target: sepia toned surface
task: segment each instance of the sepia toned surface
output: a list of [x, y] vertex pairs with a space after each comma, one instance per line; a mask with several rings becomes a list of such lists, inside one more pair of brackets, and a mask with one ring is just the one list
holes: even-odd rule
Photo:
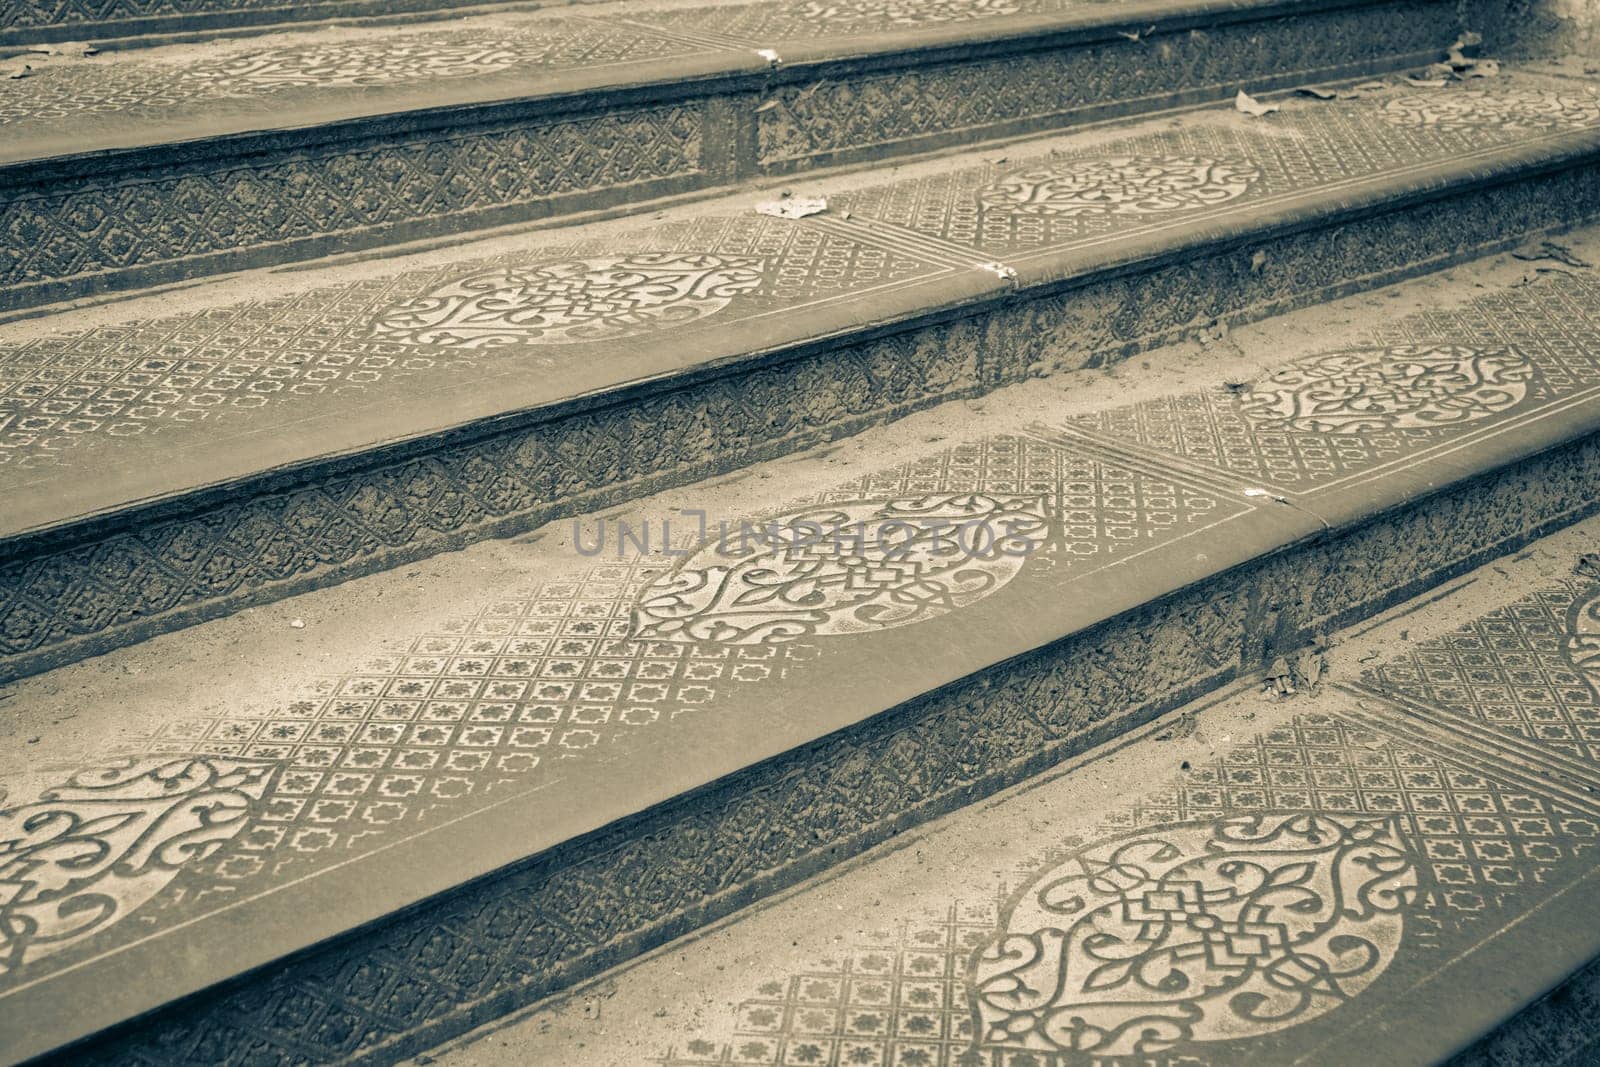
[[[479, 228], [631, 204], [831, 162], [866, 161], [1229, 96], [1239, 79], [1280, 87], [1424, 62], [1449, 43], [1454, 17], [1447, 4], [1411, 1], [1323, 9], [1279, 2], [1225, 8], [1180, 2], [1068, 3], [1053, 13], [975, 6], [966, 18], [937, 5], [812, 5], [790, 1], [737, 7], [612, 5], [546, 13], [504, 13], [440, 25], [295, 34], [78, 57], [29, 58], [29, 76], [0, 81], [0, 311]], [[1200, 12], [1216, 26], [1201, 35], [1191, 32]], [[804, 40], [782, 37], [810, 26]]]
[[[74, 648], [104, 648], [220, 610], [547, 520], [625, 484], [654, 489], [1052, 368], [1107, 361], [1221, 315], [1247, 319], [1351, 285], [1373, 284], [1599, 207], [1588, 169], [1528, 174], [1523, 185], [1486, 185], [1448, 206], [1406, 203], [1415, 190], [1594, 138], [1600, 98], [1552, 79], [1506, 77], [1489, 89], [1453, 88], [1422, 97], [1397, 86], [1356, 100], [1291, 104], [1265, 128], [1220, 111], [1196, 111], [1177, 129], [1018, 148], [1015, 161], [933, 166], [901, 179], [834, 178], [830, 212], [797, 221], [766, 218], [733, 201], [639, 229], [614, 224], [487, 245], [477, 260], [434, 252], [409, 271], [375, 265], [343, 269], [336, 285], [284, 278], [267, 299], [222, 296], [178, 317], [93, 314], [94, 326], [16, 324], [1, 331], [0, 470], [13, 534], [42, 530], [0, 573], [0, 640], [19, 671], [38, 669]], [[337, 461], [266, 488], [244, 481], [311, 460], [362, 453], [399, 440], [409, 454], [354, 473]], [[1462, 349], [1468, 373], [1525, 389], [1518, 358]], [[118, 508], [175, 496], [165, 520], [120, 532]], [[980, 309], [983, 314], [887, 336], [863, 326]], [[1009, 294], [1063, 275], [1097, 281], [1066, 295], [1045, 289], [1020, 308]], [[1369, 197], [1396, 213], [1335, 227], [1350, 199]], [[487, 437], [461, 444], [443, 433], [511, 412]], [[1146, 257], [1138, 284], [1106, 272], [1127, 255]], [[1177, 241], [1219, 250], [1209, 259], [1158, 252]], [[1307, 381], [1362, 358], [1336, 354]], [[1228, 249], [1245, 232], [1263, 243], [1240, 254]], [[67, 523], [103, 515], [87, 538]], [[221, 484], [220, 502], [182, 497]], [[1455, 356], [1418, 349], [1424, 365]], [[586, 411], [598, 393], [623, 401]]]
[[[1249, 690], [1192, 710], [1105, 756], [940, 821], [874, 857], [526, 1016], [501, 1022], [435, 1057], [451, 1067], [577, 1057], [590, 1064], [864, 1064], [876, 1067], [1045, 1067], [1089, 1056], [1137, 1056], [1163, 1063], [1345, 1062], [1352, 1044], [1404, 1017], [1409, 1023], [1386, 1047], [1386, 1063], [1447, 1060], [1481, 1010], [1507, 1011], [1594, 943], [1578, 919], [1595, 899], [1596, 768], [1589, 754], [1552, 763], [1535, 730], [1483, 731], [1459, 703], [1463, 687], [1500, 708], [1590, 723], [1600, 708], [1586, 650], [1600, 585], [1558, 576], [1593, 535], [1589, 524], [1510, 565], [1337, 644], [1328, 661], [1341, 678], [1284, 700]], [[1558, 1027], [1513, 1019], [1492, 1054], [1574, 1063], [1596, 1035], [1580, 1017], [1591, 983], [1576, 983]], [[1425, 699], [1405, 695], [1406, 680], [1426, 672], [1438, 680]], [[1579, 943], [1540, 955], [1557, 938]], [[1438, 665], [1460, 665], [1453, 681]]]
[[[140, 969], [211, 982], [252, 958], [205, 948], [208, 929], [277, 928], [288, 908], [308, 941], [545, 848], [558, 850], [536, 867], [453, 896], [443, 917], [364, 935], [393, 968], [377, 987], [331, 980], [315, 957], [273, 979], [272, 992], [218, 1000], [213, 1008], [271, 1047], [319, 1047], [327, 1057], [424, 1046], [472, 1024], [475, 1001], [522, 1002], [765, 886], [804, 876], [821, 846], [850, 851], [875, 842], [907, 812], [938, 815], [963, 795], [982, 795], [1268, 661], [1324, 627], [1356, 619], [1588, 510], [1598, 455], [1573, 418], [1594, 388], [1586, 356], [1599, 289], [1577, 270], [1505, 283], [1443, 311], [1397, 316], [1346, 342], [1270, 369], [1246, 388], [1177, 392], [965, 440], [886, 467], [863, 458], [860, 473], [799, 500], [780, 496], [746, 518], [791, 534], [733, 547], [699, 544], [683, 519], [671, 555], [624, 552], [586, 565], [559, 547], [519, 549], [549, 575], [390, 633], [341, 672], [284, 681], [285, 698], [194, 714], [173, 701], [147, 727], [6, 799], [15, 872], [1, 1003], [45, 1021], [74, 985]], [[110, 1058], [211, 1058], [214, 1026], [204, 1012], [107, 1051]], [[728, 799], [652, 812], [644, 824], [578, 847], [562, 843], [728, 773]], [[63, 835], [99, 835], [94, 870], [54, 866]], [[861, 533], [840, 548], [797, 536], [807, 522]], [[353, 1025], [357, 1002], [394, 997], [389, 1023]], [[1409, 848], [1386, 827], [1338, 824], [1399, 854]], [[976, 554], [961, 540], [980, 528], [995, 545]], [[862, 673], [866, 663], [917, 664], [903, 673]], [[290, 1006], [306, 996], [319, 1005], [311, 1022]], [[811, 750], [807, 743], [838, 731], [851, 738]], [[349, 878], [383, 891], [350, 896]], [[444, 927], [452, 948], [420, 930]], [[888, 528], [916, 531], [902, 547]]]

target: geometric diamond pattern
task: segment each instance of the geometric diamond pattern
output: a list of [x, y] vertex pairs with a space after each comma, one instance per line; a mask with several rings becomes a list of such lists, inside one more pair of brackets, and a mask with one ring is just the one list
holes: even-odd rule
[[1305, 811], [1360, 815], [1399, 815], [1428, 860], [1439, 895], [1432, 903], [1466, 915], [1502, 906], [1522, 888], [1541, 883], [1554, 865], [1593, 849], [1600, 832], [1596, 818], [1567, 811], [1545, 798], [1500, 783], [1419, 748], [1329, 716], [1305, 716], [1232, 748], [1211, 764], [1198, 765], [1176, 785], [1146, 797], [1111, 819], [1111, 825], [1131, 827], [1258, 812]]
[[266, 796], [261, 825], [242, 835], [241, 849], [273, 854], [273, 864], [236, 856], [226, 858], [218, 873], [228, 878], [280, 873], [300, 856], [357, 843], [392, 824], [424, 818], [440, 804], [454, 805], [525, 777], [548, 758], [571, 758], [709, 703], [719, 688], [765, 680], [813, 651], [802, 645], [739, 648], [628, 640], [629, 614], [639, 591], [666, 568], [646, 559], [593, 568], [567, 579], [545, 582], [527, 596], [498, 601], [472, 616], [449, 621], [392, 653], [370, 657], [349, 675], [321, 679], [300, 699], [278, 710], [186, 719], [165, 724], [137, 750], [270, 761], [280, 767]]
[[1417, 645], [1402, 656], [1368, 672], [1362, 680], [1372, 688], [1399, 694], [1600, 765], [1600, 698], [1593, 680], [1574, 668], [1570, 652], [1571, 630], [1569, 619], [1573, 606], [1600, 591], [1590, 583], [1575, 580], [1551, 584], [1508, 606], [1471, 621], [1450, 634]]

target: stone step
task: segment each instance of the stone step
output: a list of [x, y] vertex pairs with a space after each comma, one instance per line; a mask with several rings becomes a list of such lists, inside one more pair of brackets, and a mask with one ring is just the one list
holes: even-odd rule
[[1600, 97], [1579, 80], [1509, 72], [1462, 87], [1417, 89], [1399, 82], [1346, 99], [1283, 98], [1280, 111], [1258, 118], [1218, 107], [799, 186], [826, 199], [826, 212], [797, 220], [756, 214], [754, 193], [668, 211], [644, 225], [616, 220], [396, 257], [255, 275], [0, 327], [0, 678], [34, 672], [181, 626], [728, 470], [1056, 369], [1109, 365], [1144, 348], [1400, 278], [1600, 215]]
[[[603, 514], [292, 598], [17, 682], [0, 695], [0, 825], [0, 1059], [160, 1065], [390, 1062], [409, 1056], [714, 921], [911, 828], [1141, 728], [1158, 715], [1235, 681], [1286, 689], [1318, 681], [1327, 636], [1594, 512], [1600, 465], [1600, 277], [1600, 230], [1518, 257], [1506, 255], [1151, 353], [1137, 366], [1059, 374], [918, 414], [825, 448]], [[1548, 792], [1572, 820], [1593, 807], [1580, 754], [1549, 750], [1543, 767], [1505, 770], [1507, 788]], [[1496, 682], [1530, 708], [1582, 701], [1579, 676], [1529, 669]], [[1493, 741], [1505, 708], [1458, 743], [1462, 761], [1545, 743]], [[1425, 714], [1394, 729], [1415, 744], [1440, 730]]]
[[924, 4], [823, 5], [807, 0], [712, 6], [693, 0], [662, 4], [628, 1], [544, 11], [502, 11], [406, 26], [367, 25], [74, 56], [25, 56], [29, 76], [0, 78], [0, 312], [399, 242], [445, 239], [465, 231], [587, 212], [609, 211], [823, 166], [857, 164], [1233, 95], [1412, 67], [1437, 59], [1460, 32], [1453, 0], [1142, 0], [1122, 4], [1065, 0], [945, 0]]
[[278, 0], [192, 0], [180, 6], [148, 0], [120, 0], [114, 3], [58, 2], [51, 0], [6, 0], [0, 7], [0, 51], [34, 49], [43, 54], [43, 46], [91, 42], [105, 49], [135, 47], [244, 35], [282, 29], [313, 29], [328, 25], [387, 25], [434, 21], [482, 13], [532, 10], [582, 3], [586, 0], [511, 0], [499, 3], [482, 0], [317, 0], [289, 3]]
[[562, 1063], [598, 1067], [813, 1064], [931, 1067], [1057, 1067], [1086, 1061], [1220, 1064], [1583, 1065], [1600, 1056], [1595, 909], [1600, 906], [1600, 671], [1595, 660], [1600, 571], [1574, 575], [1574, 562], [1600, 545], [1600, 521], [1589, 520], [1346, 636], [1327, 655], [1320, 685], [1284, 699], [1253, 683], [1185, 707], [1111, 747], [900, 837], [855, 864], [517, 1016], [413, 1062], [443, 1067]]

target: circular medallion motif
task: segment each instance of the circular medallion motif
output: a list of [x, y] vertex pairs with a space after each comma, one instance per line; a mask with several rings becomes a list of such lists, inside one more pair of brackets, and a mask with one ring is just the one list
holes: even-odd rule
[[1600, 122], [1600, 98], [1574, 93], [1524, 89], [1491, 93], [1461, 89], [1409, 94], [1388, 100], [1379, 113], [1392, 125], [1447, 130], [1492, 127], [1519, 129], [1537, 129], [1582, 128]]
[[1477, 349], [1463, 346], [1439, 345], [1361, 349], [1326, 354], [1282, 370], [1251, 390], [1240, 403], [1240, 411], [1257, 423], [1298, 431], [1318, 433], [1352, 433], [1441, 427], [1477, 421], [1513, 407], [1525, 397], [1534, 366], [1525, 356], [1508, 349]]
[[730, 644], [759, 644], [900, 627], [935, 618], [984, 598], [1011, 581], [1047, 538], [1049, 523], [1042, 498], [958, 494], [873, 502], [846, 503], [788, 514], [754, 527], [727, 532], [643, 591], [635, 608], [630, 636], [635, 640], [708, 641]]
[[978, 192], [978, 202], [986, 209], [1022, 214], [1067, 217], [1105, 215], [1141, 215], [1165, 213], [1218, 204], [1241, 196], [1262, 176], [1258, 167], [1242, 161], [1224, 161], [1195, 157], [1116, 156], [1063, 161], [1006, 175]]
[[0, 971], [5, 978], [34, 961], [82, 941], [127, 916], [166, 887], [189, 862], [209, 856], [238, 834], [266, 793], [275, 767], [267, 762], [171, 755], [125, 759], [105, 768], [82, 771], [30, 803], [0, 810]]
[[444, 43], [433, 41], [395, 39], [391, 41], [332, 44], [309, 48], [285, 48], [238, 56], [193, 70], [192, 77], [217, 83], [224, 89], [245, 85], [275, 88], [382, 85], [423, 79], [470, 76], [505, 69], [522, 59], [518, 51], [498, 43]]
[[799, 16], [803, 20], [825, 23], [856, 23], [866, 21], [880, 21], [898, 25], [915, 25], [959, 21], [1016, 14], [1021, 8], [1015, 0], [873, 0], [846, 0], [842, 2], [827, 0], [810, 0], [800, 9]]
[[764, 278], [764, 263], [756, 259], [705, 254], [643, 253], [623, 257], [582, 259], [549, 263], [529, 268], [500, 267], [455, 281], [382, 314], [374, 328], [373, 338], [411, 344], [464, 348], [480, 348], [529, 343], [582, 343], [636, 336], [702, 319], [725, 308], [736, 296], [758, 289]]
[[1385, 972], [1401, 945], [1405, 910], [1417, 898], [1416, 862], [1396, 819], [1294, 814], [1256, 815], [1143, 828], [1085, 846], [1043, 871], [1005, 909], [1000, 933], [975, 953], [969, 970], [984, 1046], [1136, 1059], [1189, 1043], [1249, 1038], [1306, 1022], [1349, 1002]]

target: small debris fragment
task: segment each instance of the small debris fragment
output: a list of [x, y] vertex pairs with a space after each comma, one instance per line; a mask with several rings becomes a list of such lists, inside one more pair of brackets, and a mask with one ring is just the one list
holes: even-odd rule
[[1289, 696], [1295, 693], [1292, 674], [1286, 660], [1281, 656], [1275, 659], [1267, 671], [1264, 680], [1266, 692], [1275, 696]]
[[1014, 280], [1017, 276], [1016, 270], [1004, 264], [997, 262], [989, 262], [979, 265], [979, 269], [992, 273], [1003, 280]]
[[790, 197], [786, 191], [779, 200], [758, 203], [755, 209], [757, 213], [780, 218], [797, 219], [821, 213], [827, 210], [827, 202], [825, 198], [817, 197]]
[[1131, 32], [1127, 31], [1116, 31], [1117, 35], [1135, 43], [1139, 42], [1141, 38], [1141, 34], [1136, 31]]
[[1263, 249], [1258, 249], [1253, 253], [1251, 258], [1250, 269], [1252, 273], [1260, 273], [1265, 267], [1268, 261], [1267, 253]]
[[305, 621], [300, 618], [293, 618], [289, 624], [290, 628], [297, 629], [304, 629], [306, 625]]
[[1261, 117], [1280, 110], [1280, 105], [1260, 102], [1242, 90], [1237, 93], [1235, 100], [1235, 107], [1237, 111], [1255, 117]]
[[1296, 94], [1312, 97], [1323, 101], [1337, 99], [1340, 94], [1336, 91], [1314, 86], [1306, 86], [1295, 89]]
[[758, 49], [756, 54], [771, 65], [778, 65], [781, 61], [780, 56], [776, 50], [770, 48]]
[[1193, 711], [1186, 711], [1170, 726], [1154, 736], [1154, 740], [1161, 741], [1168, 741], [1186, 738], [1192, 736], [1196, 730], [1196, 719]]
[[84, 57], [95, 55], [99, 52], [98, 48], [84, 42], [63, 42], [59, 43], [32, 46], [27, 51], [31, 53], [53, 56]]
[[1407, 75], [1404, 79], [1407, 84], [1416, 88], [1443, 88], [1449, 83], [1445, 77], [1420, 77], [1413, 75]]
[[1225, 389], [1230, 393], [1236, 395], [1241, 395], [1250, 390], [1253, 384], [1252, 380], [1243, 380], [1239, 381], [1225, 380], [1223, 384]]
[[584, 1000], [582, 1006], [582, 1014], [583, 1018], [591, 1020], [599, 1020], [601, 1013], [601, 1000], [591, 997]]
[[14, 62], [10, 63], [0, 63], [0, 76], [13, 80], [29, 77], [33, 74], [32, 68], [28, 63]]
[[1498, 61], [1493, 59], [1485, 59], [1473, 63], [1459, 72], [1459, 76], [1465, 79], [1493, 77], [1499, 75], [1500, 69]]
[[1579, 556], [1575, 569], [1576, 574], [1583, 577], [1595, 579], [1600, 579], [1600, 554], [1586, 553]]

